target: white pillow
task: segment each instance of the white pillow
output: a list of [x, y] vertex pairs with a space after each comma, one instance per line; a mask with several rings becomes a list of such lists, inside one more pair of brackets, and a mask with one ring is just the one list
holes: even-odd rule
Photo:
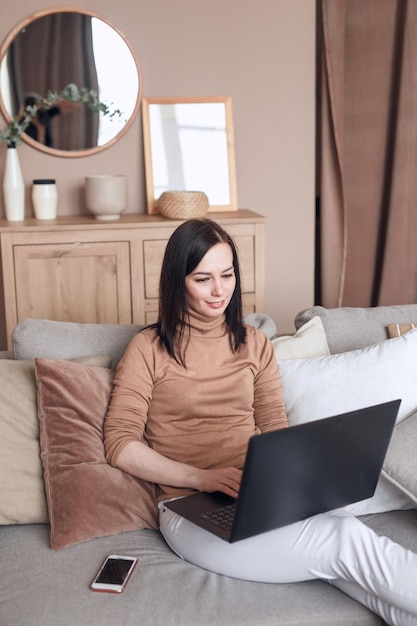
[[293, 336], [283, 336], [272, 339], [277, 359], [293, 359], [317, 357], [330, 355], [330, 352], [321, 318], [319, 316], [315, 316], [300, 328], [297, 331]]
[[279, 361], [285, 400], [289, 420], [292, 425], [331, 416], [364, 407], [400, 398], [401, 402], [397, 422], [401, 421], [414, 412], [417, 407], [417, 331], [411, 331], [400, 337], [387, 340], [360, 350], [351, 351], [318, 358], [285, 360]]
[[[279, 361], [285, 402], [290, 425], [312, 421], [399, 398], [402, 400], [397, 420], [397, 424], [417, 410], [417, 331], [411, 331], [405, 335], [376, 344], [363, 349], [317, 358]], [[357, 514], [373, 513], [416, 506], [399, 489], [393, 490], [385, 477], [381, 476], [376, 492], [373, 498], [349, 507]]]

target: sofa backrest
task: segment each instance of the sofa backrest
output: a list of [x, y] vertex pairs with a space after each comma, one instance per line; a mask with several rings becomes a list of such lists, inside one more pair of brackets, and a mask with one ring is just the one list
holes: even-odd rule
[[[129, 342], [144, 326], [135, 324], [93, 324], [44, 320], [28, 318], [17, 324], [12, 335], [13, 355], [16, 360], [32, 360], [38, 357], [60, 359], [70, 359], [97, 356], [111, 356], [111, 369], [115, 369]], [[243, 321], [260, 329], [271, 338], [276, 335], [276, 327], [272, 319], [265, 315], [254, 313], [245, 317]]]
[[297, 314], [294, 327], [299, 328], [315, 316], [319, 316], [322, 321], [330, 351], [333, 354], [362, 348], [383, 341], [389, 337], [387, 327], [391, 324], [408, 324], [417, 323], [417, 304], [382, 306], [365, 308], [357, 307], [325, 308], [321, 306], [315, 306], [304, 310]]
[[[93, 324], [31, 319], [25, 319], [14, 328], [12, 339], [14, 359], [32, 360], [37, 357], [70, 359], [94, 356], [111, 356], [111, 368], [115, 369], [128, 344], [133, 337], [144, 326], [135, 324]], [[322, 321], [331, 354], [362, 348], [384, 340], [388, 338], [387, 328], [389, 324], [417, 324], [417, 304], [363, 308], [357, 307], [326, 308], [318, 305], [299, 312], [295, 319], [295, 326], [297, 330], [315, 316], [319, 316]], [[263, 330], [271, 338], [275, 335], [275, 326], [271, 319], [262, 314], [253, 314], [246, 317], [245, 321]]]
[[143, 326], [132, 324], [90, 324], [33, 319], [26, 319], [19, 323], [15, 328], [12, 335], [13, 353], [15, 359], [33, 360], [38, 357], [61, 359], [69, 359], [96, 356], [110, 356], [112, 360], [110, 367], [115, 369], [128, 344], [133, 337]]

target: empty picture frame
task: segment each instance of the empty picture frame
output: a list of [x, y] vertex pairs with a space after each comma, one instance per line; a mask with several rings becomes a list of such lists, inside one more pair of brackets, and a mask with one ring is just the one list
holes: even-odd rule
[[237, 196], [232, 111], [231, 97], [205, 97], [203, 98], [142, 98], [142, 110], [147, 206], [149, 214], [158, 213], [157, 200], [164, 191], [203, 191], [209, 198], [209, 211], [237, 211]]

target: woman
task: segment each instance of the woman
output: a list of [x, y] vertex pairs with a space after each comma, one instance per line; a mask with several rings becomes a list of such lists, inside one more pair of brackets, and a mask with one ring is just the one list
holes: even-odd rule
[[263, 333], [242, 323], [241, 286], [237, 252], [232, 239], [218, 224], [208, 219], [186, 221], [171, 236], [166, 249], [160, 280], [160, 306], [158, 322], [135, 336], [120, 363], [114, 379], [114, 389], [105, 425], [105, 445], [109, 462], [122, 470], [158, 485], [161, 532], [172, 549], [183, 558], [203, 568], [225, 575], [249, 580], [271, 582], [292, 582], [319, 578], [330, 582], [395, 625], [417, 624], [417, 555], [376, 534], [355, 518], [342, 511], [315, 516], [306, 520], [238, 542], [231, 545], [164, 508], [164, 501], [196, 491], [219, 491], [237, 497], [248, 438], [260, 432], [287, 427], [287, 422], [279, 372], [272, 344]]

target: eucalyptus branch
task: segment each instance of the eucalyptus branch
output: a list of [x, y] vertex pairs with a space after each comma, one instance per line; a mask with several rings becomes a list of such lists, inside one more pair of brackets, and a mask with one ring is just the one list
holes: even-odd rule
[[47, 96], [39, 98], [34, 104], [26, 106], [21, 114], [19, 114], [11, 121], [3, 132], [0, 132], [0, 139], [6, 142], [9, 148], [22, 143], [22, 135], [37, 115], [39, 111], [47, 110], [56, 105], [60, 101], [65, 100], [77, 104], [83, 104], [93, 111], [101, 113], [111, 119], [122, 116], [122, 112], [118, 109], [111, 109], [109, 105], [100, 101], [96, 90], [85, 87], [79, 88], [76, 84], [70, 83], [61, 90], [53, 91], [48, 91]]

